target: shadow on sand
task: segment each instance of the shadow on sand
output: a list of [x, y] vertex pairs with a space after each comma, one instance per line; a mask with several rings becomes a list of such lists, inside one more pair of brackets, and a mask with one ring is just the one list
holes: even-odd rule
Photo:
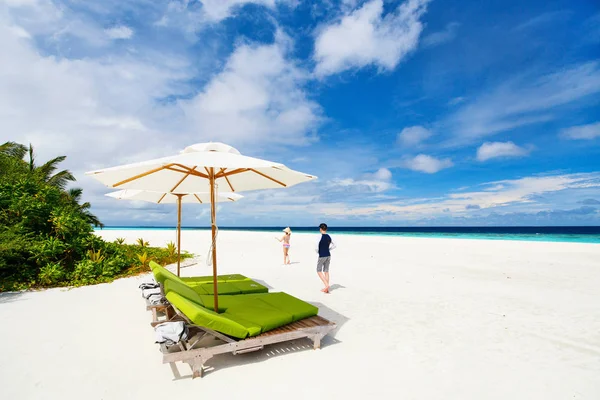
[[[214, 372], [229, 368], [261, 362], [291, 353], [299, 353], [307, 351], [315, 351], [313, 348], [313, 343], [310, 339], [304, 338], [286, 342], [268, 345], [262, 350], [256, 352], [234, 355], [230, 353], [217, 355], [209, 360], [204, 366], [204, 376], [205, 378]], [[321, 350], [325, 349], [330, 346], [341, 342], [334, 338], [339, 329], [350, 319], [319, 303], [315, 302], [311, 302], [311, 304], [319, 308], [319, 315], [337, 324], [336, 329], [323, 338], [321, 342]], [[187, 365], [179, 364], [177, 365], [181, 376], [172, 380], [189, 379], [192, 377], [190, 369]], [[223, 343], [210, 337], [207, 341], [203, 340], [198, 344], [202, 346], [213, 346]], [[262, 284], [264, 282], [256, 281]], [[183, 372], [187, 374], [181, 374]]]
[[338, 313], [330, 308], [318, 302], [311, 302], [309, 303], [319, 308], [319, 315], [328, 320], [337, 324], [336, 328], [323, 338], [321, 342], [323, 347], [327, 347], [328, 345], [340, 342], [334, 338], [337, 334], [337, 333], [348, 320], [349, 322], [349, 318], [343, 315]]
[[258, 279], [252, 278], [251, 279], [260, 284], [266, 287], [270, 290], [274, 288], [269, 285], [264, 281]]
[[6, 292], [4, 293], [0, 293], [0, 304], [4, 303], [8, 303], [21, 300], [20, 298], [21, 298], [24, 292]]
[[334, 284], [329, 287], [329, 292], [332, 292], [338, 289], [342, 289], [346, 288], [345, 286], [338, 284]]

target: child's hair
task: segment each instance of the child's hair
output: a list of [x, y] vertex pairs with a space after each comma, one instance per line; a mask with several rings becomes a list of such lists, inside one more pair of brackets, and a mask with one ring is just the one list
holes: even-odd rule
[[319, 226], [320, 229], [324, 231], [327, 231], [327, 227], [328, 228], [326, 224], [325, 223], [321, 223]]

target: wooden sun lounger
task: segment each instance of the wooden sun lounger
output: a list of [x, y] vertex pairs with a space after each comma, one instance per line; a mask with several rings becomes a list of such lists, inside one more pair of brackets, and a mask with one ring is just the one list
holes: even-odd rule
[[[151, 325], [154, 326], [159, 323], [166, 322], [172, 317], [170, 312], [172, 309], [170, 304], [151, 304], [149, 299], [145, 299], [146, 301], [146, 310], [152, 311], [152, 320]], [[166, 314], [166, 320], [161, 321], [158, 317], [158, 313]]]
[[[146, 311], [151, 311], [152, 315], [152, 319], [151, 326], [154, 326], [160, 323], [169, 321], [173, 316], [171, 305], [167, 302], [159, 304], [151, 304], [149, 299], [145, 299], [146, 307]], [[159, 284], [160, 294], [163, 299], [165, 298], [164, 288], [162, 284]], [[162, 313], [166, 316], [166, 320], [159, 320], [158, 313]]]
[[[238, 340], [205, 327], [194, 325], [183, 314], [173, 307], [176, 314], [170, 321], [179, 320], [185, 321], [190, 331], [189, 339], [167, 349], [165, 345], [161, 343], [161, 350], [163, 354], [163, 363], [169, 363], [176, 378], [180, 378], [179, 372], [175, 363], [179, 361], [189, 364], [194, 378], [203, 376], [204, 363], [217, 354], [233, 353], [233, 355], [262, 350], [266, 345], [284, 342], [305, 338], [312, 340], [314, 349], [319, 349], [322, 338], [336, 328], [336, 324], [320, 316], [309, 317], [277, 328], [254, 337]], [[225, 342], [223, 344], [207, 347], [195, 348], [199, 341], [208, 335]]]

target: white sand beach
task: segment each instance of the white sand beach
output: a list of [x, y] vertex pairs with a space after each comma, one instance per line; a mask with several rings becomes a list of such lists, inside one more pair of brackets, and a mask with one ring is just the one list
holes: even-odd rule
[[[218, 240], [219, 273], [241, 273], [267, 284], [274, 291], [284, 291], [319, 306], [321, 315], [338, 323], [338, 329], [324, 340], [322, 349], [313, 351], [309, 340], [271, 346], [260, 352], [215, 357], [208, 362], [209, 369], [203, 378], [191, 380], [189, 366], [178, 363], [183, 378], [175, 381], [168, 364], [163, 364], [138, 285], [150, 275], [118, 280], [112, 283], [88, 287], [0, 295], [0, 346], [2, 357], [0, 372], [0, 399], [245, 399], [250, 398], [329, 399], [383, 396], [405, 399], [600, 399], [600, 245], [584, 244], [332, 235], [337, 244], [331, 263], [332, 294], [324, 294], [315, 271], [314, 234], [292, 234], [291, 265], [282, 266], [281, 245], [271, 233], [221, 231]], [[200, 263], [183, 269], [183, 276], [206, 275], [212, 270], [204, 263], [210, 240], [209, 231], [183, 231], [183, 248], [200, 256]], [[140, 236], [156, 246], [175, 239], [175, 231], [127, 231], [105, 230], [98, 234], [108, 240], [125, 236], [131, 244]]]

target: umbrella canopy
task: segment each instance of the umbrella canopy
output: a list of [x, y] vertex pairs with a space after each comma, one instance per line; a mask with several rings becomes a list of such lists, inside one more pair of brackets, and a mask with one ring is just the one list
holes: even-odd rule
[[133, 189], [175, 193], [209, 192], [211, 200], [213, 279], [214, 299], [214, 310], [218, 312], [217, 266], [216, 249], [216, 210], [215, 206], [217, 188], [227, 192], [233, 192], [288, 187], [315, 179], [315, 176], [292, 170], [282, 164], [245, 156], [233, 147], [220, 143], [201, 143], [187, 147], [178, 155], [88, 172], [87, 173], [109, 187], [124, 189]]
[[180, 193], [201, 192], [211, 193], [211, 169], [214, 170], [214, 184], [218, 186], [221, 191], [233, 192], [288, 187], [317, 178], [316, 177], [289, 169], [285, 165], [256, 158], [241, 155], [235, 148], [221, 143], [203, 143], [187, 147], [178, 155], [89, 172], [85, 173], [91, 175], [107, 186], [122, 189], [137, 189]]
[[[178, 207], [177, 232], [177, 248], [178, 252], [177, 265], [177, 276], [180, 276], [181, 231], [181, 203], [204, 204], [211, 204], [210, 193], [174, 193], [150, 191], [131, 189], [125, 189], [106, 194], [106, 196], [122, 200], [142, 201], [160, 204], [177, 203]], [[236, 201], [244, 197], [234, 193], [219, 193], [215, 200], [218, 202]]]
[[[159, 204], [173, 204], [178, 203], [180, 197], [183, 204], [208, 204], [211, 202], [210, 193], [173, 193], [131, 189], [125, 189], [106, 194], [106, 196], [122, 200], [142, 201]], [[235, 193], [222, 192], [218, 194], [216, 201], [220, 202], [237, 201], [244, 197], [243, 196]]]

